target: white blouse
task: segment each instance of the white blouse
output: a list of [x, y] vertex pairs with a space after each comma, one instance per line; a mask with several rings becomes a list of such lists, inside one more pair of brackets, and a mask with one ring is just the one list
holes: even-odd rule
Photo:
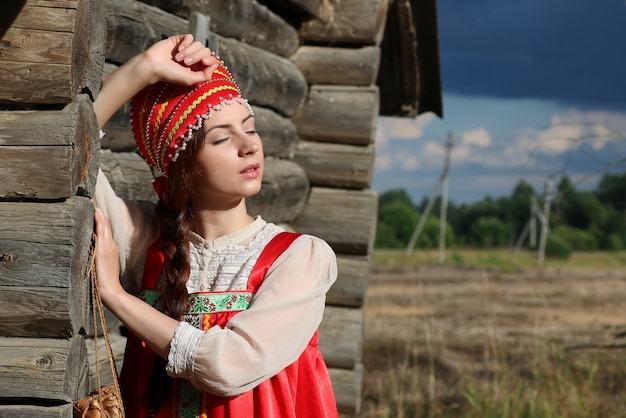
[[[319, 238], [303, 234], [271, 266], [250, 307], [231, 318], [224, 328], [215, 327], [202, 331], [185, 322], [180, 323], [170, 344], [167, 369], [170, 376], [185, 378], [201, 390], [224, 396], [235, 396], [250, 390], [294, 362], [304, 350], [322, 320], [326, 294], [337, 277], [336, 256], [328, 244]], [[250, 225], [234, 233], [212, 240], [206, 240], [194, 232], [190, 237], [190, 277], [187, 283], [188, 292], [210, 291], [215, 292], [245, 290], [250, 272], [264, 247], [282, 228], [257, 217]], [[104, 174], [99, 171], [94, 202], [111, 222], [114, 238], [120, 249], [121, 280], [127, 291], [136, 295], [140, 292], [147, 248], [158, 238], [159, 232], [155, 219], [155, 204], [148, 202], [138, 204], [124, 200], [116, 196]]]

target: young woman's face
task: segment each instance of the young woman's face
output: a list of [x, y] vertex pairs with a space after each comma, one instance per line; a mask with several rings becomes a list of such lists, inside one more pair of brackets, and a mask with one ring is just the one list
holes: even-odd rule
[[194, 176], [197, 186], [196, 191], [202, 196], [206, 196], [215, 202], [236, 200], [254, 195], [260, 191], [263, 172], [263, 166], [264, 158], [261, 139], [256, 130], [254, 117], [249, 111], [247, 107], [240, 103], [225, 106], [222, 110], [215, 112], [203, 125], [204, 141], [194, 161]]

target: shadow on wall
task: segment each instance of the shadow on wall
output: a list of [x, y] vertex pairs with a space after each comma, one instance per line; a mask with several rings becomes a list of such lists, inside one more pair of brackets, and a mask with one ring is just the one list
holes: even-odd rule
[[10, 1], [4, 1], [0, 8], [0, 40], [2, 40], [2, 43], [0, 43], [0, 50], [1, 52], [4, 35], [11, 26], [13, 22], [16, 18], [24, 6], [27, 0], [12, 0]]

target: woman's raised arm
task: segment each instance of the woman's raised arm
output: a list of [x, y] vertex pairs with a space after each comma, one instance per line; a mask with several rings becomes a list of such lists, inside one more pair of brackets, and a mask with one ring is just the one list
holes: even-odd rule
[[103, 78], [101, 90], [93, 105], [101, 129], [114, 113], [137, 93], [146, 87], [157, 82], [162, 81], [186, 85], [192, 85], [210, 79], [213, 72], [217, 67], [217, 61], [209, 49], [199, 42], [194, 42], [192, 34], [176, 35], [158, 42], [142, 53], [132, 58], [119, 68]]

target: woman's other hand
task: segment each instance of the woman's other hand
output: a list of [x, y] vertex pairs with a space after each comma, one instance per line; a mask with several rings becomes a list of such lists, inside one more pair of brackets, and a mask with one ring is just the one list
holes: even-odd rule
[[111, 227], [109, 221], [97, 207], [94, 216], [96, 227], [96, 238], [95, 261], [99, 292], [106, 307], [107, 301], [114, 297], [116, 293], [124, 291], [119, 280], [119, 252], [118, 247], [113, 239]]

